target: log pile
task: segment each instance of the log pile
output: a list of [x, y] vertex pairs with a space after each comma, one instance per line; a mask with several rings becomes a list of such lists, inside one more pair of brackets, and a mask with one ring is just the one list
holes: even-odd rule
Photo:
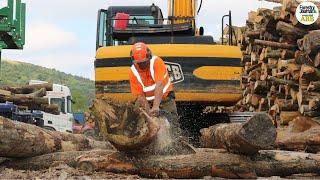
[[47, 91], [52, 91], [53, 87], [53, 84], [49, 83], [45, 83], [43, 84], [27, 85], [16, 87], [12, 87], [8, 86], [0, 88], [0, 103], [12, 102], [13, 104], [18, 106], [19, 109], [26, 110], [40, 110], [49, 113], [53, 114], [58, 115], [60, 114], [60, 110], [58, 106], [56, 105], [49, 105], [49, 99], [44, 97], [47, 95]]
[[255, 12], [250, 12], [249, 17], [246, 23], [246, 30], [243, 36], [241, 47], [243, 55], [242, 60], [243, 70], [242, 79], [243, 99], [238, 102], [236, 106], [236, 110], [241, 111], [248, 111], [269, 112], [278, 123], [285, 125], [296, 117], [300, 115], [316, 118], [320, 116], [320, 29], [320, 19], [311, 26], [304, 26], [298, 22], [295, 16], [295, 12], [298, 2], [290, 0], [283, 0], [281, 6], [276, 7], [272, 10], [268, 9], [259, 9]]

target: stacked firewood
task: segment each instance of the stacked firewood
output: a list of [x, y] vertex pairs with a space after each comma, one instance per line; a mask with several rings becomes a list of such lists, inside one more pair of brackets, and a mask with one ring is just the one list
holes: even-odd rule
[[49, 83], [45, 83], [43, 84], [27, 85], [16, 87], [5, 86], [0, 88], [0, 103], [12, 102], [15, 105], [21, 110], [40, 110], [49, 113], [58, 115], [60, 114], [60, 110], [58, 106], [56, 105], [50, 105], [49, 102], [48, 98], [45, 98], [46, 94], [47, 96], [47, 91], [52, 91], [53, 87], [53, 84]]
[[316, 119], [320, 117], [320, 24], [320, 17], [313, 25], [305, 26], [299, 23], [295, 16], [295, 11], [298, 5], [298, 1], [290, 0], [279, 1], [282, 5], [273, 9], [259, 9], [255, 12], [249, 12], [249, 17], [246, 23], [246, 29], [241, 42], [241, 49], [243, 54], [242, 61], [244, 68], [242, 76], [243, 99], [237, 103], [236, 109], [240, 111], [250, 111], [267, 112], [283, 124], [288, 124], [289, 121], [300, 115], [311, 117]]

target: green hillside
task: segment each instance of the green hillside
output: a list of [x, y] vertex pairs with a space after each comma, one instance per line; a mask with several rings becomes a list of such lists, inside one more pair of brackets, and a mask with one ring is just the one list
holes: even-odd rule
[[72, 108], [74, 112], [86, 110], [89, 107], [90, 103], [94, 97], [94, 81], [85, 78], [64, 73], [56, 70], [43, 67], [27, 63], [15, 61], [1, 61], [1, 77], [0, 86], [10, 85], [11, 86], [22, 85], [27, 84], [29, 80], [33, 79], [34, 80], [40, 80], [58, 84], [62, 84], [68, 86], [71, 90], [72, 95], [75, 102]]

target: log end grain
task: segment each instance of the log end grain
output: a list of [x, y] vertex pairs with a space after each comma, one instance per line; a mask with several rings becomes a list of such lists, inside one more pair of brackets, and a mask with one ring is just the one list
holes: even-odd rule
[[274, 142], [276, 138], [277, 132], [276, 134], [276, 129], [273, 124], [272, 119], [270, 116], [264, 113], [262, 113], [254, 116], [247, 121], [243, 126], [239, 132], [242, 137], [251, 144], [258, 147], [262, 149], [265, 149], [273, 145]]

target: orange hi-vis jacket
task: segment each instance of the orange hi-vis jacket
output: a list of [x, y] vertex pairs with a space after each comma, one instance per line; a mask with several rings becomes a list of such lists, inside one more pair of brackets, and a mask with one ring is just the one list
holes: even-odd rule
[[150, 68], [151, 69], [142, 71], [142, 70], [136, 68], [135, 65], [132, 65], [129, 74], [131, 89], [132, 94], [136, 96], [139, 95], [145, 95], [147, 100], [151, 101], [155, 99], [154, 91], [156, 86], [156, 82], [161, 81], [163, 81], [164, 86], [163, 91], [163, 98], [167, 97], [167, 96], [171, 90], [172, 92], [173, 86], [171, 82], [170, 83], [170, 78], [165, 65], [164, 61], [160, 58], [154, 55], [150, 61]]

